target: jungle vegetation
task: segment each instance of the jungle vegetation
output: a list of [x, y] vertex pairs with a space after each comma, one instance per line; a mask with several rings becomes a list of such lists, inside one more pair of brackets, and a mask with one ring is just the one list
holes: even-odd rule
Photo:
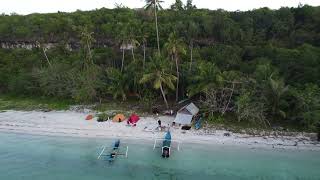
[[[306, 5], [295, 8], [282, 8], [275, 10], [264, 8], [243, 12], [239, 11], [233, 12], [218, 10], [197, 9], [190, 0], [185, 5], [179, 0], [168, 9], [162, 9], [160, 0], [146, 0], [146, 6], [139, 9], [132, 9], [122, 6], [112, 9], [103, 8], [92, 11], [78, 11], [71, 13], [32, 14], [23, 16], [18, 14], [0, 15], [0, 44], [36, 44], [36, 48], [0, 48], [0, 93], [21, 96], [55, 97], [80, 103], [104, 102], [112, 98], [118, 101], [126, 101], [132, 98], [150, 107], [154, 104], [163, 104], [167, 109], [182, 100], [190, 98], [197, 102], [207, 112], [214, 116], [232, 116], [234, 122], [245, 122], [267, 126], [279, 124], [289, 124], [313, 131], [320, 119], [320, 8]], [[50, 49], [47, 44], [55, 44]]]

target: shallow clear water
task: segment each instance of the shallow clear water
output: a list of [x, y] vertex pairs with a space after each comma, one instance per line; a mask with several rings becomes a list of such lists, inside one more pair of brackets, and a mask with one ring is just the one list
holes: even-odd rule
[[179, 179], [183, 180], [194, 179], [200, 180], [205, 179], [230, 180], [250, 180], [254, 179], [261, 180], [275, 179], [286, 180], [320, 180], [320, 152], [288, 150], [275, 150], [253, 149], [246, 147], [215, 146], [192, 144], [182, 144], [180, 152], [173, 151], [170, 159], [161, 159], [159, 150], [152, 151], [153, 144], [150, 140], [147, 144], [137, 141], [125, 141], [129, 146], [129, 155], [128, 159], [118, 159], [111, 165], [105, 161], [97, 160], [97, 156], [103, 144], [112, 144], [112, 140], [78, 138], [35, 136], [19, 134], [8, 134], [0, 133], [0, 180], [97, 180], [128, 179], [132, 180], [169, 179]]

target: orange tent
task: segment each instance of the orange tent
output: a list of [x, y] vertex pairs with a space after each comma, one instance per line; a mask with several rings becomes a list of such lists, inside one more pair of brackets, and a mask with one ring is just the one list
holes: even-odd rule
[[117, 114], [115, 117], [114, 115], [113, 122], [121, 122], [125, 120], [125, 116], [122, 114]]

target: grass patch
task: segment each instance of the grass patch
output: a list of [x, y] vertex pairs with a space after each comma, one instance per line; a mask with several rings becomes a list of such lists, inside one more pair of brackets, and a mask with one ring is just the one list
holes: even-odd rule
[[114, 114], [122, 113], [126, 116], [130, 116], [132, 113], [136, 113], [140, 115], [145, 115], [149, 113], [147, 112], [146, 112], [144, 107], [136, 100], [132, 100], [124, 101], [124, 102], [113, 100], [108, 101], [110, 102], [102, 102], [101, 104], [97, 104], [93, 109], [99, 112], [108, 112], [108, 115], [110, 111], [115, 113]]
[[[70, 109], [70, 106], [75, 105], [80, 105], [71, 100], [65, 99], [50, 98], [46, 97], [22, 96], [4, 95], [0, 95], [0, 112], [4, 110], [23, 110], [27, 111], [36, 110], [66, 110]], [[148, 114], [144, 110], [142, 106], [140, 105], [139, 101], [134, 100], [130, 100], [123, 102], [114, 100], [110, 100], [105, 102], [93, 104], [87, 104], [83, 106], [99, 112], [111, 112], [112, 114], [116, 114], [121, 113], [128, 117], [132, 113], [136, 113], [140, 115]]]
[[222, 116], [219, 114], [215, 114], [206, 118], [205, 119], [206, 123], [210, 126], [208, 127], [213, 127], [217, 129], [223, 129], [228, 130], [234, 132], [245, 132], [249, 134], [252, 132], [257, 131], [267, 131], [265, 132], [277, 131], [298, 132], [311, 132], [310, 130], [289, 122], [282, 122], [281, 124], [277, 123], [271, 122], [271, 126], [267, 126], [257, 123], [246, 121], [238, 121], [236, 115], [231, 113], [229, 113]]
[[70, 105], [74, 104], [72, 101], [53, 98], [43, 97], [28, 97], [18, 96], [4, 95], [0, 95], [0, 110], [40, 110], [38, 109], [47, 110], [65, 110], [69, 109]]
[[219, 129], [224, 129], [229, 130], [233, 132], [240, 132], [247, 129], [264, 130], [271, 130], [271, 128], [269, 127], [267, 127], [257, 124], [244, 121], [242, 121], [238, 122], [236, 116], [232, 114], [226, 114], [223, 116], [222, 116], [219, 114], [215, 114], [214, 116], [210, 116], [207, 118], [206, 119], [207, 124], [212, 127], [213, 126]]

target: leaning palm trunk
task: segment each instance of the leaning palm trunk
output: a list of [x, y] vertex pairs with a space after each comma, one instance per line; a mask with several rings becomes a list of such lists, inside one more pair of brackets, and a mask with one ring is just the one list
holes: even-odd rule
[[162, 83], [160, 83], [160, 88], [164, 101], [166, 105], [166, 108], [169, 109], [169, 107], [164, 91], [162, 85]]
[[172, 54], [171, 58], [170, 67], [170, 71], [172, 71], [173, 67], [174, 56]]
[[193, 42], [191, 39], [190, 46], [190, 63], [189, 70], [191, 73], [193, 61]]
[[135, 61], [134, 48], [131, 49], [133, 60], [134, 61]]
[[121, 72], [123, 71], [124, 65], [124, 63], [125, 51], [126, 50], [122, 49], [122, 59]]
[[42, 47], [42, 50], [48, 63], [50, 67], [52, 66], [50, 62], [46, 53], [45, 48]]
[[52, 65], [49, 60], [47, 55], [46, 52], [45, 48], [41, 45], [41, 43], [37, 41], [37, 45], [40, 46], [38, 47], [42, 49], [44, 55], [49, 66], [50, 68]]
[[176, 102], [178, 102], [179, 98], [179, 68], [177, 55], [175, 55], [176, 70], [177, 77], [176, 86]]
[[156, 29], [157, 38], [157, 42], [158, 52], [160, 56], [160, 51], [159, 36], [158, 23], [157, 12], [156, 8], [156, 4], [154, 4], [155, 19]]
[[144, 41], [143, 46], [143, 56], [144, 54], [143, 61], [143, 70], [145, 68], [146, 56], [146, 46]]
[[88, 56], [89, 63], [92, 64], [93, 64], [92, 57], [92, 55], [90, 45], [88, 40], [87, 42]]
[[232, 83], [232, 86], [230, 95], [226, 105], [222, 112], [222, 115], [224, 115], [228, 109], [229, 105], [231, 101], [231, 99], [233, 96], [235, 85], [235, 83]]

